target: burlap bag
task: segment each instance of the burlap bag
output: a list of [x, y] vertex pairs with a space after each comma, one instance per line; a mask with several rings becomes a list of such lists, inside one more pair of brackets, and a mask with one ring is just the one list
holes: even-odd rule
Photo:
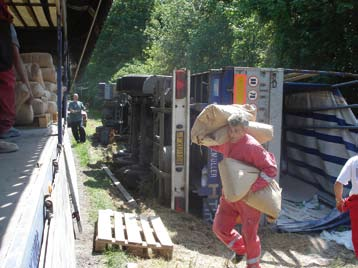
[[272, 180], [269, 186], [255, 192], [249, 191], [247, 195], [242, 199], [250, 206], [271, 217], [271, 221], [277, 219], [281, 210], [281, 194], [282, 190], [279, 186], [276, 180]]
[[55, 67], [50, 67], [46, 68], [41, 68], [42, 76], [43, 76], [43, 80], [49, 82], [53, 83], [57, 83], [57, 75]]
[[239, 200], [243, 198], [249, 191], [252, 185], [256, 180], [260, 171], [258, 169], [231, 158], [225, 158], [218, 164], [225, 199], [230, 202], [234, 202]]
[[[271, 125], [266, 124], [252, 121], [249, 121], [249, 125], [246, 129], [247, 133], [254, 137], [260, 144], [263, 144], [273, 139], [273, 126]], [[201, 140], [200, 141], [200, 145], [208, 146], [209, 147], [223, 144], [229, 141], [228, 131], [227, 130], [228, 126], [224, 126], [217, 130], [212, 133], [211, 133], [206, 136]]]
[[52, 114], [56, 112], [57, 112], [57, 103], [52, 101], [48, 101], [47, 103], [48, 107], [47, 112]]
[[29, 91], [27, 87], [24, 83], [20, 82], [17, 82], [15, 86], [15, 110], [17, 114], [23, 104], [29, 99], [30, 95]]
[[57, 91], [57, 84], [55, 83], [50, 82], [46, 81], [43, 83], [45, 83], [45, 87], [47, 91], [53, 92], [56, 93]]
[[239, 113], [243, 115], [245, 120], [252, 121], [256, 121], [256, 108], [253, 106], [248, 104], [242, 105], [235, 104], [231, 105], [224, 105], [210, 104], [198, 115], [195, 121], [191, 130], [191, 140], [195, 143], [201, 145], [201, 141], [209, 134], [227, 125], [227, 120], [230, 115]]
[[45, 88], [43, 96], [47, 98], [47, 100], [50, 100], [51, 96], [51, 92], [46, 90]]
[[[30, 81], [36, 82], [40, 83], [44, 88], [45, 85], [42, 77], [42, 73], [40, 67], [37, 63], [25, 63], [24, 66], [27, 73], [28, 79]], [[21, 78], [19, 74], [18, 74], [15, 69], [16, 80], [21, 82]]]
[[39, 53], [35, 52], [33, 53], [21, 53], [21, 57], [24, 63], [37, 63], [42, 68], [53, 67], [53, 62], [52, 55], [48, 53]]
[[33, 123], [34, 118], [34, 114], [33, 109], [31, 104], [30, 104], [25, 103], [21, 105], [16, 113], [15, 124], [18, 125], [28, 125]]
[[58, 100], [57, 95], [58, 94], [51, 92], [51, 94], [49, 100], [50, 101], [52, 101], [57, 102], [57, 98]]
[[44, 88], [40, 83], [36, 82], [30, 82], [31, 89], [33, 97], [35, 98], [39, 98], [43, 96], [44, 96], [45, 92]]
[[48, 108], [47, 102], [44, 102], [43, 100], [36, 98], [34, 98], [32, 102], [33, 112], [34, 110], [34, 115], [40, 115], [46, 113], [46, 112]]

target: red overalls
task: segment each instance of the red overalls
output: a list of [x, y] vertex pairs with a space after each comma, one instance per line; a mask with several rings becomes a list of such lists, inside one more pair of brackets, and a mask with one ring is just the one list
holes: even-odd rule
[[[246, 255], [247, 263], [248, 268], [260, 267], [259, 262], [260, 262], [261, 248], [260, 240], [257, 234], [258, 230], [261, 213], [256, 209], [249, 206], [244, 201], [229, 202], [224, 198], [224, 192], [220, 199], [220, 203], [215, 216], [213, 226], [213, 230], [217, 237], [233, 251], [240, 255]], [[252, 136], [247, 134], [236, 143], [227, 143], [223, 145], [210, 147], [215, 150], [221, 153], [226, 157], [232, 158], [253, 166], [257, 168], [264, 173], [269, 177], [274, 178], [277, 173], [277, 167], [275, 159], [273, 155], [265, 150]], [[260, 175], [250, 190], [256, 191], [269, 185]], [[241, 230], [241, 236], [234, 228], [236, 224], [236, 219], [240, 215], [242, 227]]]
[[[3, 133], [9, 130], [13, 125], [15, 121], [15, 76], [13, 68], [8, 69], [10, 70], [2, 71], [0, 73], [0, 133]], [[0, 20], [4, 20], [10, 23], [12, 22], [12, 15], [8, 12], [8, 8], [4, 1], [0, 0]]]
[[353, 245], [355, 254], [357, 259], [358, 259], [358, 195], [351, 195], [351, 196], [345, 199], [344, 200], [343, 206], [338, 208], [341, 212], [344, 212], [349, 211], [350, 219], [351, 222], [352, 240]]

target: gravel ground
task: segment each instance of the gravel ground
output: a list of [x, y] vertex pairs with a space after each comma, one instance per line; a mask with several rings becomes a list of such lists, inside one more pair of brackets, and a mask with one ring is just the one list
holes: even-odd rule
[[[159, 215], [168, 230], [174, 244], [174, 252], [172, 260], [168, 261], [156, 258], [146, 259], [136, 258], [136, 267], [151, 268], [217, 268], [224, 267], [228, 268], [245, 267], [245, 263], [243, 262], [235, 266], [227, 261], [231, 253], [212, 233], [210, 225], [190, 214], [176, 213], [165, 207], [159, 205], [152, 200], [142, 202], [137, 199], [140, 209], [140, 213]], [[261, 226], [259, 233], [262, 244], [262, 257], [261, 264], [262, 268], [272, 268], [281, 267], [285, 268], [304, 267], [344, 267], [349, 268], [358, 267], [358, 263], [355, 259], [353, 252], [338, 244], [321, 239], [318, 234], [313, 235], [285, 233], [278, 233], [272, 230], [269, 225]], [[75, 246], [77, 259], [77, 267], [81, 268], [88, 267], [106, 267], [104, 255], [93, 253], [94, 229], [93, 223], [89, 221], [88, 213], [90, 206], [86, 188], [83, 183], [86, 177], [80, 165], [76, 163], [78, 170], [78, 182], [81, 211], [82, 233], [77, 235]], [[119, 198], [113, 201], [122, 203]]]

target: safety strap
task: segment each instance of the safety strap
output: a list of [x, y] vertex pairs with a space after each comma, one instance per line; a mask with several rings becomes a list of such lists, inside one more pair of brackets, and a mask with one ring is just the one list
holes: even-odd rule
[[257, 256], [259, 257], [248, 259], [246, 260], [248, 261], [246, 261], [248, 265], [254, 264], [260, 261], [260, 256]]
[[236, 242], [242, 237], [238, 235], [231, 241], [230, 240], [230, 244], [229, 242], [227, 246], [230, 248], [232, 248], [234, 246], [235, 242]]
[[270, 177], [263, 172], [260, 172], [259, 176], [269, 183], [274, 179], [271, 177]]

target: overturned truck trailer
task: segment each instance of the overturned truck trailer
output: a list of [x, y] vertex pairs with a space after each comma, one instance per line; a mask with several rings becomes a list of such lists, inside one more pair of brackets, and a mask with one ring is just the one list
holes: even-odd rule
[[[201, 215], [207, 222], [212, 222], [221, 195], [221, 184], [218, 164], [222, 158], [220, 154], [190, 142], [189, 135], [192, 124], [199, 113], [209, 104], [251, 104], [257, 108], [257, 121], [273, 125], [274, 129], [274, 139], [263, 145], [275, 155], [280, 171], [277, 179], [283, 189], [282, 211], [276, 225], [279, 230], [297, 232], [321, 230], [349, 223], [348, 215], [339, 213], [334, 207], [333, 183], [347, 159], [357, 153], [357, 122], [354, 110], [358, 106], [351, 91], [357, 87], [356, 74], [306, 70], [240, 67], [226, 67], [192, 75], [187, 70], [175, 70], [172, 76], [136, 76], [124, 77], [117, 87], [129, 94], [132, 99], [129, 115], [130, 136], [127, 148], [131, 148], [127, 153], [133, 165], [129, 170], [135, 171], [139, 165], [146, 168], [142, 172], [152, 171], [153, 177], [158, 183], [158, 196], [174, 209], [178, 211], [188, 211]], [[138, 87], [137, 91], [130, 85], [125, 83], [125, 79], [131, 79]], [[151, 84], [151, 90], [147, 90], [145, 84]], [[344, 191], [348, 192], [349, 186]], [[122, 156], [123, 162], [126, 156]]]

